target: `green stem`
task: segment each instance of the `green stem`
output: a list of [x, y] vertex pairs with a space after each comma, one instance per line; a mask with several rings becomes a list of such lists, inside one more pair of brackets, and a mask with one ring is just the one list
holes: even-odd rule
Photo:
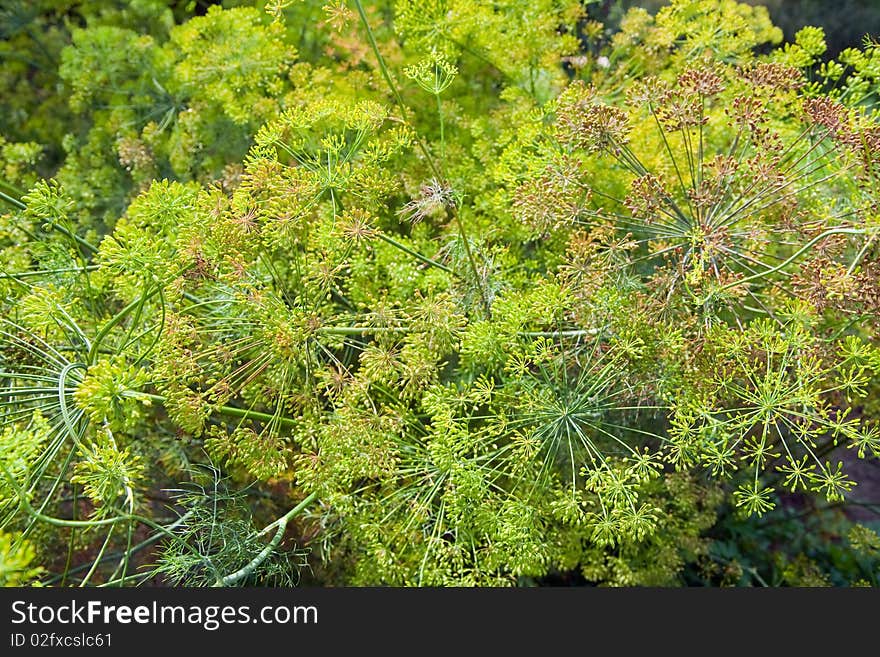
[[[79, 566], [65, 570], [63, 574], [57, 575], [42, 581], [42, 584], [49, 586], [60, 580], [63, 587], [65, 578], [83, 571], [89, 568], [89, 564], [84, 564]], [[125, 552], [130, 556], [151, 545], [167, 534], [159, 531], [141, 542], [129, 547]], [[186, 522], [193, 515], [193, 511], [189, 511], [176, 520], [165, 528], [169, 532]], [[122, 557], [125, 553], [119, 552], [109, 554], [105, 554], [99, 561], [105, 561]], [[118, 583], [120, 579], [111, 579], [109, 583]]]
[[67, 395], [66, 380], [69, 373], [76, 369], [87, 370], [86, 366], [81, 363], [71, 363], [64, 367], [59, 376], [57, 391], [59, 405], [63, 420], [69, 436], [79, 448], [81, 446], [79, 438], [80, 435], [75, 423], [80, 420], [81, 414], [75, 422], [72, 418], [67, 405]]
[[[253, 419], [265, 422], [274, 422], [284, 426], [292, 427], [296, 426], [295, 420], [288, 418], [256, 411], [228, 406], [215, 406], [211, 409], [221, 415], [246, 419]], [[161, 403], [165, 403], [167, 400], [166, 396], [136, 391], [129, 391], [125, 396], [142, 399], [147, 399]]]
[[847, 270], [847, 275], [851, 275], [864, 255], [865, 255], [877, 236], [877, 233], [873, 233], [870, 237], [865, 243]]
[[47, 227], [50, 230], [56, 230], [66, 236], [77, 244], [87, 249], [92, 253], [97, 253], [99, 248], [67, 228], [57, 223], [48, 222]]
[[289, 521], [297, 515], [316, 499], [317, 493], [313, 492], [292, 509], [256, 534], [260, 536], [276, 528], [275, 534], [267, 545], [247, 564], [236, 572], [217, 578], [216, 587], [230, 586], [251, 575], [270, 555], [279, 546], [287, 527]]
[[409, 333], [410, 329], [406, 327], [353, 327], [347, 326], [345, 327], [322, 327], [317, 329], [317, 333], [335, 335], [363, 335], [377, 333]]
[[[61, 579], [61, 586], [64, 587], [71, 567], [73, 556], [75, 543], [77, 536], [77, 530], [73, 529], [69, 533], [68, 547], [66, 560]], [[78, 507], [78, 503], [77, 488], [75, 484], [72, 487], [72, 493], [73, 493], [71, 509], [72, 509], [73, 519], [76, 519]]]
[[161, 291], [161, 287], [157, 287], [150, 291], [142, 293], [138, 298], [128, 304], [106, 323], [101, 329], [93, 342], [88, 355], [88, 362], [90, 365], [95, 363], [99, 347], [102, 341], [113, 327], [117, 325], [132, 311], [144, 304], [147, 300]]
[[468, 261], [474, 277], [474, 282], [479, 291], [484, 310], [485, 316], [488, 319], [491, 315], [491, 307], [484, 288], [480, 281], [479, 273], [473, 253], [470, 246], [470, 241], [465, 231], [464, 225], [458, 212], [454, 212], [455, 219]]
[[84, 588], [88, 583], [94, 574], [102, 560], [112, 537], [113, 536], [114, 526], [111, 526], [107, 533], [104, 541], [90, 568], [83, 579], [79, 583], [79, 588]]
[[543, 331], [520, 332], [516, 335], [523, 337], [538, 338], [543, 337], [547, 338], [568, 337], [584, 337], [597, 335], [600, 331], [600, 329], [590, 329], [586, 330], [573, 330]]
[[113, 525], [129, 518], [135, 518], [135, 516], [122, 516], [96, 520], [67, 520], [48, 516], [36, 510], [30, 503], [25, 493], [3, 463], [0, 461], [0, 470], [2, 470], [4, 477], [13, 489], [21, 504], [29, 515], [38, 520], [57, 527], [82, 528]]
[[[390, 71], [378, 47], [374, 34], [367, 18], [366, 13], [360, 0], [353, 0], [359, 14], [360, 20], [365, 30], [371, 49], [376, 57], [382, 74], [401, 112], [401, 117], [405, 123], [409, 123], [408, 113], [396, 85], [391, 77]], [[427, 149], [420, 139], [417, 139], [417, 143], [435, 174], [439, 175]]]
[[382, 240], [400, 250], [425, 263], [438, 268], [453, 275], [458, 275], [452, 269], [413, 250], [390, 237], [378, 231], [377, 236]]
[[438, 114], [440, 133], [440, 138], [441, 142], [440, 149], [441, 161], [445, 161], [445, 133], [444, 118], [440, 94], [434, 94], [436, 99]]
[[[382, 74], [401, 112], [401, 117], [406, 124], [410, 123], [407, 110], [402, 98], [392, 78], [386, 63], [379, 49], [365, 11], [360, 0], [353, 0], [372, 50], [378, 62]], [[486, 316], [490, 316], [490, 306], [487, 295], [480, 282], [479, 273], [463, 223], [458, 212], [454, 212], [454, 217], [475, 282], [478, 287]], [[441, 173], [421, 139], [417, 138], [416, 143], [423, 154], [435, 178], [439, 181], [443, 179]]]
[[[317, 333], [335, 335], [366, 335], [378, 333], [408, 333], [412, 330], [408, 327], [373, 327], [343, 326], [341, 327], [322, 327], [317, 329]], [[515, 334], [520, 337], [531, 338], [542, 338], [586, 337], [598, 335], [603, 329], [595, 328], [593, 329], [574, 329], [550, 331], [521, 331]]]
[[2, 191], [0, 191], [0, 199], [6, 202], [20, 210], [25, 210], [27, 206], [21, 201], [9, 195]]
[[0, 179], [0, 186], [4, 187], [9, 190], [13, 193], [20, 197], [24, 195], [24, 192], [16, 186], [6, 181], [7, 180]]
[[837, 229], [829, 229], [818, 235], [808, 242], [800, 249], [787, 259], [774, 267], [741, 279], [735, 280], [712, 291], [709, 296], [700, 300], [700, 305], [705, 304], [715, 294], [751, 281], [763, 278], [784, 268], [794, 261], [820, 241], [830, 236], [842, 234], [859, 235], [865, 235], [867, 231], [860, 229], [855, 229], [839, 228]]
[[50, 275], [64, 273], [79, 273], [83, 272], [94, 271], [99, 268], [96, 264], [83, 267], [76, 267], [53, 269], [35, 270], [19, 273], [4, 273], [0, 274], [0, 280], [11, 279], [16, 279], [35, 276], [46, 275]]

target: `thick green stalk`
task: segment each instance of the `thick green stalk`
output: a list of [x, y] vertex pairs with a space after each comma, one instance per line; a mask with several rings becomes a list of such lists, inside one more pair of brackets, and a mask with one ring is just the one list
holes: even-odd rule
[[[117, 552], [103, 555], [98, 561], [102, 562], [122, 557], [126, 553], [130, 556], [155, 543], [161, 538], [166, 537], [167, 532], [170, 532], [186, 522], [193, 515], [193, 511], [189, 511], [179, 517], [172, 523], [165, 527], [166, 533], [158, 532], [138, 543], [129, 547], [125, 553], [121, 552]], [[63, 574], [56, 575], [52, 577], [42, 581], [42, 585], [51, 585], [60, 580], [60, 585], [64, 586], [64, 580], [67, 576], [74, 575], [89, 568], [90, 564], [84, 564], [71, 568], [66, 568]], [[118, 583], [119, 579], [111, 578], [110, 583]]]
[[[407, 327], [368, 327], [344, 326], [342, 327], [322, 327], [317, 330], [318, 333], [334, 335], [366, 335], [378, 333], [408, 333], [412, 330]], [[552, 331], [521, 331], [515, 334], [520, 337], [531, 338], [552, 338], [585, 337], [598, 335], [603, 329], [596, 328], [594, 329], [572, 329]]]
[[583, 337], [598, 335], [601, 329], [588, 329], [586, 330], [570, 330], [548, 331], [541, 331], [519, 332], [518, 335], [522, 337], [536, 338], [540, 338]]
[[145, 301], [159, 293], [161, 288], [157, 287], [148, 292], [144, 292], [141, 296], [131, 302], [110, 319], [100, 330], [92, 343], [88, 356], [88, 362], [90, 365], [95, 363], [100, 344], [112, 328], [120, 323], [129, 313], [142, 305]]
[[0, 470], [18, 498], [20, 503], [27, 513], [35, 519], [57, 527], [78, 528], [84, 528], [113, 525], [119, 522], [130, 519], [142, 519], [138, 516], [131, 515], [119, 516], [110, 518], [90, 520], [67, 520], [48, 516], [34, 509], [27, 498], [27, 494], [18, 484], [4, 464], [0, 461]]
[[72, 363], [65, 366], [59, 375], [57, 388], [58, 400], [63, 420], [69, 436], [80, 448], [79, 433], [77, 429], [76, 424], [83, 415], [78, 416], [76, 422], [72, 417], [67, 405], [67, 393], [66, 380], [69, 373], [74, 370], [78, 369], [87, 370], [86, 366], [81, 363]]
[[237, 571], [221, 577], [215, 583], [216, 587], [230, 586], [248, 577], [267, 559], [280, 543], [286, 530], [289, 521], [297, 515], [316, 499], [317, 493], [313, 492], [292, 509], [259, 532], [258, 537], [276, 528], [275, 534], [267, 545], [247, 564]]
[[[71, 239], [79, 245], [94, 253], [98, 251], [97, 247], [59, 224], [49, 222], [49, 227], [60, 232]], [[20, 200], [0, 191], [0, 199], [15, 207], [20, 210], [27, 210], [27, 205]]]
[[700, 305], [704, 304], [715, 294], [748, 282], [766, 277], [766, 276], [781, 270], [793, 262], [817, 243], [823, 239], [835, 235], [849, 234], [850, 235], [865, 235], [866, 231], [862, 229], [846, 228], [837, 228], [827, 230], [813, 238], [786, 260], [771, 268], [743, 278], [735, 280], [712, 291], [709, 296], [700, 300]]
[[366, 335], [376, 333], [409, 333], [410, 329], [406, 327], [357, 327], [345, 326], [343, 327], [322, 327], [316, 330], [319, 334], [340, 335]]
[[0, 273], [0, 280], [11, 279], [17, 279], [36, 276], [60, 274], [61, 273], [79, 273], [97, 270], [99, 268], [96, 264], [83, 267], [74, 267], [54, 269], [34, 270], [18, 273]]
[[[271, 414], [228, 406], [215, 406], [211, 408], [221, 415], [246, 419], [253, 419], [268, 422], [276, 422], [281, 425], [291, 427], [295, 426], [296, 422], [289, 418], [281, 417]], [[166, 396], [142, 392], [130, 391], [129, 396], [135, 398], [144, 398], [164, 404], [167, 400]]]
[[115, 526], [111, 525], [103, 543], [91, 566], [86, 574], [79, 583], [79, 588], [84, 588], [88, 583], [96, 571], [110, 543]]
[[12, 205], [18, 209], [23, 210], [27, 207], [23, 202], [7, 194], [0, 190], [0, 199]]
[[[56, 230], [66, 236], [77, 244], [87, 249], [92, 253], [97, 253], [99, 248], [67, 228], [56, 223], [49, 223], [48, 226], [52, 230]], [[86, 254], [82, 254], [84, 259]]]

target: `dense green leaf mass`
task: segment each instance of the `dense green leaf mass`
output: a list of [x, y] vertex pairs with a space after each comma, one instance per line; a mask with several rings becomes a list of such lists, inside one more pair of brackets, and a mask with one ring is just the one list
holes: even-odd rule
[[[224, 3], [193, 16], [191, 3], [71, 3], [43, 0], [10, 5], [0, 48], [0, 191], [9, 211], [0, 217], [0, 386], [0, 583], [296, 584], [499, 585], [572, 581], [605, 585], [877, 584], [880, 540], [869, 523], [857, 524], [839, 510], [876, 501], [859, 495], [860, 473], [879, 457], [880, 181], [880, 50], [871, 42], [827, 60], [823, 30], [806, 27], [788, 44], [763, 9], [731, 0], [674, 0], [654, 14], [632, 8], [610, 35], [581, 0], [432, 0]], [[778, 546], [807, 527], [813, 537]]]

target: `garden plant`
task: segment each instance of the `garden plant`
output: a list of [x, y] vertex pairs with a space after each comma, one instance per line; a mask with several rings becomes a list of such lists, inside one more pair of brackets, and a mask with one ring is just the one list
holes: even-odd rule
[[880, 97], [880, 46], [872, 39], [830, 54], [822, 28], [805, 26], [787, 41], [764, 7], [727, 0], [672, 0], [653, 13], [635, 6], [611, 27], [590, 0], [272, 0], [264, 2], [9, 0], [0, 13], [0, 583], [9, 586], [277, 586], [312, 585], [477, 586], [579, 584], [624, 586], [880, 584]]

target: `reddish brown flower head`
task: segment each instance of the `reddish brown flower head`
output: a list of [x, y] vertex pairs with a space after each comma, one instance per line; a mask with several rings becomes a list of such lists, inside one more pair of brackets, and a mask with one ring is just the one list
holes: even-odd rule
[[750, 96], [738, 96], [733, 99], [732, 106], [726, 112], [731, 118], [732, 124], [740, 129], [752, 132], [758, 131], [760, 125], [766, 120], [767, 110], [763, 102], [758, 98]]
[[636, 179], [632, 182], [630, 192], [624, 201], [625, 205], [635, 218], [641, 219], [649, 223], [654, 223], [664, 207], [664, 200], [670, 196], [665, 189], [661, 180], [653, 174], [649, 174]]
[[571, 224], [575, 220], [590, 197], [589, 193], [578, 181], [579, 164], [572, 158], [565, 158], [555, 166], [548, 166], [541, 176], [529, 180], [521, 185], [514, 194], [513, 208], [514, 216], [541, 235]]
[[690, 69], [686, 71], [678, 77], [678, 87], [687, 95], [695, 94], [706, 97], [714, 96], [724, 90], [725, 86], [721, 77], [712, 68]]
[[804, 110], [811, 122], [823, 127], [835, 135], [841, 134], [847, 127], [847, 110], [843, 105], [827, 97], [808, 98], [804, 103]]
[[627, 101], [630, 106], [634, 107], [646, 105], [655, 106], [662, 104], [668, 101], [671, 92], [668, 83], [658, 77], [650, 76], [641, 81], [635, 82], [632, 87], [627, 93]]
[[800, 70], [784, 64], [762, 62], [743, 66], [739, 71], [741, 77], [755, 87], [762, 87], [777, 90], [795, 90], [803, 87], [805, 83]]
[[590, 152], [603, 151], [617, 153], [628, 140], [628, 121], [626, 113], [622, 110], [597, 101], [595, 90], [578, 81], [569, 86], [560, 96], [557, 102], [557, 136], [561, 143], [573, 148], [584, 149]]
[[674, 132], [706, 124], [708, 119], [703, 110], [703, 104], [698, 95], [676, 95], [675, 99], [660, 106], [657, 111], [658, 119], [667, 131]]

